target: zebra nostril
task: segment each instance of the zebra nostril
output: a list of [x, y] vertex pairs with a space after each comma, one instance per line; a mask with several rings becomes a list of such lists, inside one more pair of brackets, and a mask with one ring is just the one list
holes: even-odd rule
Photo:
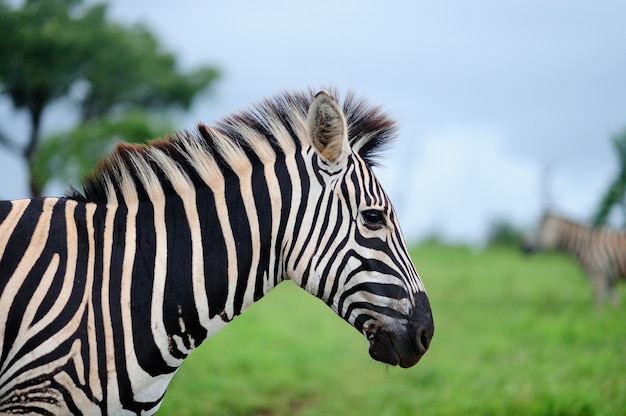
[[416, 307], [413, 312], [414, 337], [413, 341], [415, 345], [416, 350], [423, 354], [429, 348], [434, 332], [434, 323], [431, 309], [429, 301], [425, 293], [421, 291], [416, 298]]
[[418, 332], [418, 336], [416, 337], [417, 345], [418, 350], [423, 350], [424, 352], [429, 348], [431, 340], [432, 340], [433, 332], [428, 330], [427, 328], [423, 328]]

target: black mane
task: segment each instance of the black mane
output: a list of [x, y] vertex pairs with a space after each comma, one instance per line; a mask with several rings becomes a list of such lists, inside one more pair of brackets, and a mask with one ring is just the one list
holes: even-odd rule
[[[185, 152], [181, 150], [184, 146], [184, 141], [194, 141], [209, 158], [213, 157], [222, 167], [231, 163], [230, 156], [220, 153], [220, 141], [228, 141], [228, 146], [234, 146], [244, 152], [250, 152], [252, 142], [245, 137], [247, 131], [254, 131], [256, 141], [263, 137], [275, 151], [282, 151], [277, 135], [282, 135], [286, 131], [297, 147], [303, 146], [295, 132], [301, 131], [310, 105], [317, 91], [309, 90], [296, 92], [286, 92], [261, 102], [244, 111], [231, 115], [216, 123], [215, 128], [199, 124], [195, 131], [184, 131], [171, 135], [165, 139], [158, 139], [147, 144], [135, 144], [119, 143], [111, 153], [100, 161], [95, 171], [83, 181], [83, 192], [71, 188], [66, 195], [68, 198], [82, 201], [99, 202], [110, 200], [112, 190], [118, 196], [122, 191], [123, 172], [127, 172], [132, 178], [134, 186], [141, 192], [142, 186], [138, 178], [138, 169], [152, 169], [162, 184], [165, 177], [158, 164], [149, 154], [157, 151], [169, 157], [187, 173], [194, 169], [186, 160]], [[343, 100], [339, 97], [336, 90], [329, 91], [342, 106], [348, 127], [348, 134], [350, 146], [370, 167], [378, 165], [377, 159], [389, 145], [395, 136], [395, 122], [379, 107], [370, 105], [366, 100], [357, 97], [350, 91]], [[145, 161], [139, 168], [136, 160]], [[276, 131], [276, 126], [280, 126], [280, 131]]]

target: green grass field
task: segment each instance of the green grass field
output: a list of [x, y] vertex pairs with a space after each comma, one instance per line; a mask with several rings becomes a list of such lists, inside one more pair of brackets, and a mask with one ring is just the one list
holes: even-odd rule
[[374, 361], [367, 354], [367, 340], [321, 302], [289, 282], [282, 284], [195, 351], [176, 375], [165, 397], [160, 414], [177, 415], [626, 415], [626, 284], [620, 288], [622, 307], [595, 311], [590, 286], [574, 262], [559, 254], [542, 254], [528, 258], [511, 249], [490, 249], [483, 251], [427, 244], [416, 248], [412, 254], [429, 293], [433, 309], [436, 331], [430, 350], [415, 367], [408, 369], [390, 367]]

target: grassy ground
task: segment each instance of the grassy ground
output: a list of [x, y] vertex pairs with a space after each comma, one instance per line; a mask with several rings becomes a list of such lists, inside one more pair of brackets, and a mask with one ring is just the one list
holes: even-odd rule
[[542, 254], [529, 259], [510, 249], [494, 249], [478, 252], [462, 247], [423, 245], [412, 253], [429, 293], [434, 312], [436, 331], [430, 350], [416, 366], [410, 369], [392, 368], [373, 361], [368, 355], [366, 340], [322, 303], [289, 282], [282, 284], [194, 352], [175, 377], [166, 395], [160, 414], [187, 415], [550, 415], [626, 415], [626, 286], [621, 288], [622, 308], [595, 311], [589, 285], [573, 262], [558, 254]]

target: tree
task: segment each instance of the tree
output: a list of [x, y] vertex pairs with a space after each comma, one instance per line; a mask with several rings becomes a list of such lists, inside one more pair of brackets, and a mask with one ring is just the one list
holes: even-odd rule
[[511, 223], [504, 219], [496, 219], [491, 221], [487, 238], [487, 244], [490, 246], [506, 246], [519, 248], [522, 246], [524, 237], [522, 232]]
[[161, 118], [151, 116], [145, 112], [138, 110], [131, 110], [120, 116], [105, 116], [101, 118], [94, 118], [82, 122], [71, 131], [53, 134], [45, 138], [40, 144], [33, 157], [33, 174], [35, 183], [45, 184], [56, 180], [77, 187], [80, 180], [93, 170], [96, 165], [100, 155], [110, 151], [116, 141], [135, 142], [143, 142], [147, 139], [156, 138], [174, 130], [171, 124]]
[[[153, 34], [145, 26], [138, 25], [127, 27], [107, 20], [107, 7], [103, 4], [84, 5], [82, 0], [26, 0], [20, 8], [12, 8], [5, 1], [0, 0], [0, 92], [8, 97], [16, 109], [27, 111], [30, 117], [30, 133], [25, 143], [0, 131], [0, 145], [24, 159], [28, 167], [32, 196], [40, 196], [44, 184], [34, 162], [45, 163], [45, 158], [35, 156], [41, 141], [41, 120], [46, 108], [59, 99], [68, 97], [76, 89], [84, 91], [78, 102], [81, 125], [102, 117], [123, 118], [123, 114], [135, 108], [149, 110], [166, 110], [176, 107], [188, 109], [196, 95], [216, 79], [219, 71], [207, 65], [185, 74], [179, 70], [175, 56], [163, 50]], [[102, 137], [106, 141], [111, 137]]]
[[626, 129], [622, 132], [612, 138], [613, 145], [618, 161], [619, 168], [616, 177], [610, 184], [607, 190], [602, 197], [599, 203], [598, 208], [594, 216], [593, 221], [594, 225], [598, 226], [606, 224], [609, 216], [614, 207], [618, 207], [622, 213], [623, 225], [626, 226], [626, 135]]

